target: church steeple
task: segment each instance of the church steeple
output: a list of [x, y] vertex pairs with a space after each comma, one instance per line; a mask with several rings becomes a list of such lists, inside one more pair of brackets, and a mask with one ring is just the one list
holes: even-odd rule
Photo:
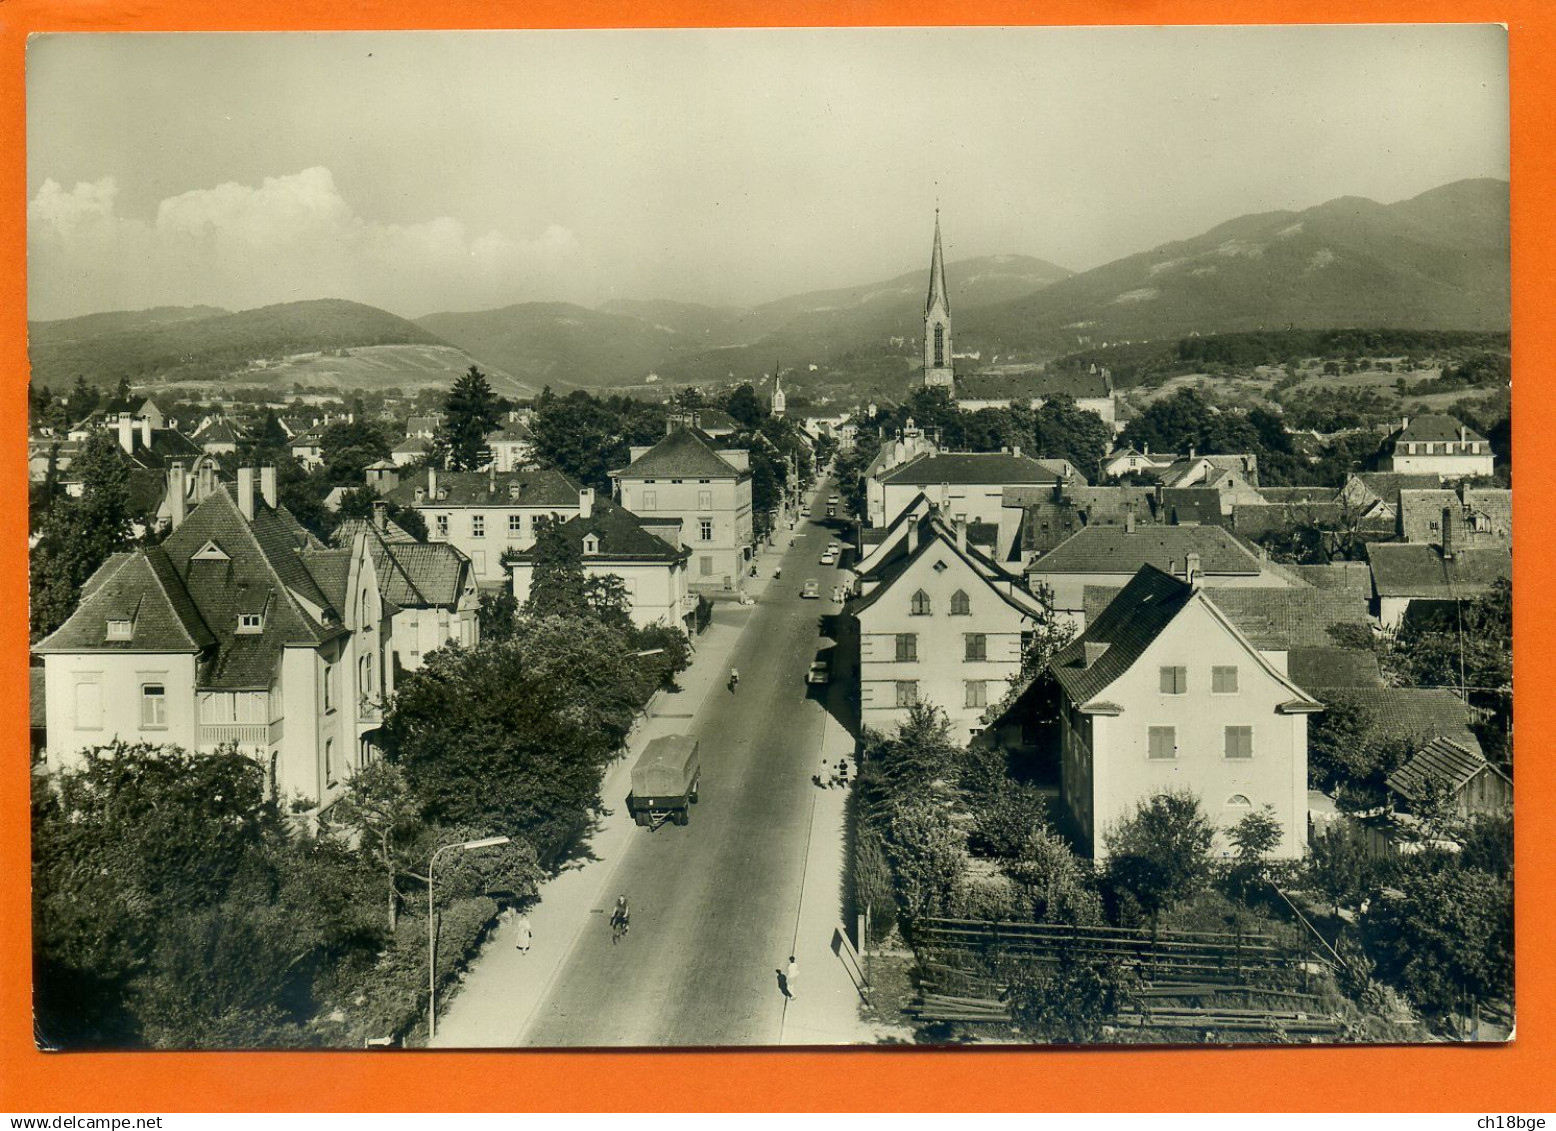
[[925, 386], [952, 389], [954, 385], [949, 299], [945, 280], [939, 212], [937, 207], [929, 286], [924, 318], [924, 343], [923, 382]]

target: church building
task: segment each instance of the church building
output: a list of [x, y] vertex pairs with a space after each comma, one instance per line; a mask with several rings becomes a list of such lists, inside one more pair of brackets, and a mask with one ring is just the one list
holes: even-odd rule
[[949, 391], [954, 389], [949, 299], [945, 279], [938, 208], [937, 208], [929, 287], [924, 317], [923, 366], [923, 383], [925, 387], [942, 387]]

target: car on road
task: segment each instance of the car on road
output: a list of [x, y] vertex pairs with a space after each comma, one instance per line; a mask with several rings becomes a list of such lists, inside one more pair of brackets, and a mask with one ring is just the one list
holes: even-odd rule
[[819, 589], [819, 581], [812, 579], [805, 582], [801, 594], [802, 598], [809, 599], [819, 599], [820, 594]]
[[811, 663], [806, 679], [808, 684], [827, 684], [830, 680], [830, 670], [827, 662], [818, 660]]
[[836, 555], [840, 552], [841, 547], [839, 541], [833, 540], [828, 543], [826, 552]]
[[820, 558], [820, 564], [823, 566], [833, 566], [836, 561], [836, 556], [833, 552], [829, 551]]
[[836, 506], [839, 502], [839, 496], [834, 494], [829, 497], [828, 501], [830, 505]]
[[628, 809], [636, 824], [656, 829], [666, 822], [684, 826], [689, 821], [689, 806], [698, 802], [700, 787], [700, 760], [698, 739], [684, 735], [669, 735], [653, 739], [644, 750], [631, 770], [631, 790], [627, 799]]

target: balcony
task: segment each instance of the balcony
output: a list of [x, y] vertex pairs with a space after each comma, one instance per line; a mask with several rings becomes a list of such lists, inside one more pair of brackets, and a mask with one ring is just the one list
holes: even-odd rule
[[280, 741], [283, 733], [283, 719], [277, 719], [269, 723], [201, 723], [199, 729], [199, 741], [202, 748], [234, 743], [241, 747], [269, 747]]

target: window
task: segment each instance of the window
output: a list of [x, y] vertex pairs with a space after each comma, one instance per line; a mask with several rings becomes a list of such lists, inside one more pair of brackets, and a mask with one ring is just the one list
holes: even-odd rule
[[1186, 693], [1186, 667], [1178, 666], [1162, 666], [1160, 670], [1160, 690], [1162, 694], [1180, 695]]
[[324, 708], [326, 712], [334, 710], [337, 704], [338, 694], [336, 665], [326, 665], [324, 675]]
[[132, 622], [128, 619], [110, 619], [107, 623], [107, 639], [126, 641], [132, 639]]
[[485, 515], [477, 513], [471, 516], [471, 536], [474, 538], [480, 538], [484, 537], [485, 531]]
[[916, 616], [929, 615], [931, 611], [931, 604], [930, 597], [923, 590], [919, 590], [911, 597], [911, 614]]
[[652, 510], [657, 509], [657, 492], [653, 491], [645, 490], [642, 495], [642, 507], [646, 510]]
[[714, 572], [714, 560], [712, 556], [708, 555], [702, 555], [699, 559], [699, 572], [701, 576], [711, 576]]
[[710, 510], [712, 507], [712, 494], [711, 490], [699, 490], [697, 494], [697, 507], [702, 510]]
[[523, 521], [524, 515], [520, 512], [515, 512], [508, 515], [508, 530], [510, 535], [515, 535], [522, 536], [523, 530]]
[[584, 538], [583, 545], [583, 553], [586, 555], [598, 555], [600, 548], [599, 538], [595, 535], [591, 533]]
[[102, 728], [102, 707], [101, 684], [94, 680], [78, 682], [75, 688], [75, 725], [77, 729], [95, 730]]
[[358, 686], [359, 698], [366, 700], [373, 694], [371, 653], [362, 655], [359, 659]]
[[944, 363], [944, 326], [936, 325], [934, 329], [934, 367], [942, 367]]
[[1238, 678], [1238, 668], [1234, 666], [1213, 666], [1212, 671], [1212, 694], [1235, 694], [1239, 691]]
[[917, 634], [897, 634], [895, 638], [895, 659], [899, 662], [916, 662], [918, 658], [917, 653]]
[[905, 707], [911, 707], [917, 703], [918, 699], [917, 689], [918, 685], [916, 681], [895, 681], [896, 706], [900, 708]]
[[1244, 809], [1252, 807], [1252, 803], [1246, 795], [1240, 794], [1234, 794], [1229, 797], [1225, 803], [1228, 808]]
[[982, 680], [970, 680], [965, 683], [966, 691], [965, 706], [970, 708], [977, 707], [987, 707], [987, 682]]
[[1175, 727], [1150, 727], [1148, 731], [1149, 739], [1149, 758], [1163, 760], [1175, 759], [1177, 754]]
[[982, 633], [972, 633], [964, 635], [965, 647], [965, 661], [987, 661], [987, 635]]
[[436, 536], [443, 539], [447, 539], [449, 532], [449, 516], [445, 514], [439, 514], [434, 516], [434, 527]]
[[1253, 757], [1253, 729], [1249, 726], [1227, 726], [1225, 730], [1225, 757], [1229, 759], [1247, 759]]
[[699, 524], [700, 540], [705, 542], [713, 540], [713, 520], [710, 518], [699, 518]]
[[141, 727], [149, 729], [161, 729], [167, 727], [167, 716], [165, 686], [159, 683], [142, 684], [141, 719]]
[[952, 616], [971, 616], [970, 599], [965, 591], [959, 590], [952, 595], [950, 611]]
[[240, 613], [238, 617], [237, 633], [242, 634], [254, 634], [262, 631], [263, 621], [262, 614], [254, 613]]
[[324, 753], [326, 781], [329, 786], [337, 783], [337, 768], [335, 764], [334, 741], [331, 737], [325, 740]]

